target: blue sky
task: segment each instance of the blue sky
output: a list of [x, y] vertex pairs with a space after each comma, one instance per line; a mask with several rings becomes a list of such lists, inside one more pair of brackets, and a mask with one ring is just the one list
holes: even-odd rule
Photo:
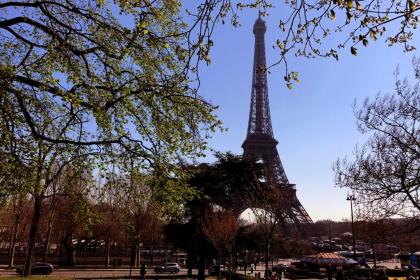
[[[366, 136], [360, 134], [357, 130], [351, 106], [354, 100], [361, 102], [368, 96], [373, 96], [380, 91], [389, 93], [394, 87], [394, 70], [399, 64], [401, 76], [411, 76], [411, 61], [414, 55], [419, 56], [419, 51], [405, 53], [400, 45], [389, 48], [382, 38], [376, 42], [371, 42], [367, 48], [359, 47], [359, 56], [351, 56], [349, 49], [342, 50], [339, 62], [332, 59], [317, 59], [291, 58], [288, 66], [299, 72], [301, 81], [293, 90], [288, 90], [284, 85], [282, 65], [271, 69], [268, 81], [271, 114], [274, 135], [279, 142], [277, 149], [290, 182], [297, 184], [297, 195], [303, 205], [314, 220], [328, 219], [339, 220], [350, 217], [350, 206], [346, 200], [347, 190], [335, 188], [332, 163], [339, 157], [351, 154], [356, 144], [365, 142]], [[250, 101], [254, 38], [252, 28], [258, 12], [253, 10], [240, 13], [241, 27], [235, 28], [228, 24], [218, 26], [215, 31], [213, 40], [215, 44], [211, 54], [212, 62], [210, 66], [201, 68], [201, 83], [200, 94], [219, 107], [218, 114], [228, 132], [216, 133], [209, 142], [210, 147], [218, 151], [231, 151], [237, 154], [242, 154], [241, 145], [246, 136]], [[278, 10], [272, 10], [270, 16], [265, 18], [267, 29], [265, 36], [267, 64], [275, 62], [278, 57], [272, 47], [277, 39]], [[204, 161], [212, 162], [213, 158], [210, 153]], [[416, 35], [412, 43], [419, 39]], [[326, 40], [325, 45], [333, 42]]]

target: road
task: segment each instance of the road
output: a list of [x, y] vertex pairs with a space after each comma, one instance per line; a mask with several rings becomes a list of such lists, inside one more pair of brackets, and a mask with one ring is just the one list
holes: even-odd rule
[[[87, 278], [92, 277], [96, 278], [107, 277], [122, 277], [129, 276], [130, 272], [129, 268], [125, 268], [95, 269], [89, 269], [78, 268], [66, 269], [55, 269], [53, 273], [49, 276], [53, 277], [74, 278]], [[384, 266], [388, 268], [392, 268], [399, 267], [399, 263], [396, 261], [384, 261], [376, 263], [379, 266]], [[0, 268], [0, 277], [13, 276], [17, 276], [15, 270], [3, 268]], [[168, 275], [166, 274], [157, 274], [151, 269], [147, 269], [147, 276]], [[254, 272], [264, 272], [264, 266], [260, 263], [257, 268]], [[284, 259], [277, 262], [288, 265], [293, 260], [289, 259]], [[131, 276], [139, 276], [139, 269], [132, 269]], [[187, 269], [181, 269], [178, 275], [183, 276], [187, 276]], [[193, 269], [193, 274], [196, 275], [197, 271]], [[247, 274], [251, 274], [249, 270], [247, 270]], [[237, 271], [240, 273], [244, 273], [244, 271]], [[370, 267], [374, 264], [369, 263]]]

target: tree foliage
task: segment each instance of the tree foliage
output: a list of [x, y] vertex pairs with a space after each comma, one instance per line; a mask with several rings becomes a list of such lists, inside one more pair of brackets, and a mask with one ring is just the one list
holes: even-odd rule
[[220, 255], [224, 252], [232, 253], [233, 248], [235, 239], [238, 233], [240, 224], [237, 216], [234, 212], [226, 210], [217, 211], [208, 212], [203, 225], [203, 233], [218, 251]]
[[70, 166], [64, 170], [56, 184], [54, 192], [50, 199], [54, 200], [56, 209], [54, 215], [56, 224], [55, 226], [62, 234], [60, 241], [64, 250], [63, 249], [60, 256], [62, 264], [71, 265], [75, 265], [75, 259], [74, 261], [76, 247], [73, 241], [75, 236], [82, 236], [86, 238], [90, 237], [93, 229], [97, 222], [97, 213], [94, 212], [92, 205], [89, 200], [91, 199], [90, 190], [93, 188], [89, 185], [93, 184], [91, 175], [86, 171], [89, 169], [84, 169], [79, 166]]
[[[29, 274], [34, 246], [42, 216], [43, 200], [56, 195], [54, 187], [64, 169], [77, 161], [93, 168], [93, 162], [103, 162], [102, 169], [125, 153], [136, 157], [141, 169], [156, 174], [156, 185], [163, 189], [161, 196], [169, 200], [176, 190], [184, 191], [167, 178], [183, 179], [182, 170], [175, 164], [181, 157], [195, 157], [200, 155], [204, 149], [209, 132], [220, 125], [213, 112], [214, 107], [198, 95], [194, 84], [198, 61], [205, 59], [203, 38], [211, 32], [208, 19], [202, 15], [211, 8], [206, 6], [194, 18], [196, 23], [189, 27], [180, 15], [180, 2], [175, 0], [165, 1], [82, 1], [1, 1], [0, 6], [0, 151], [6, 163], [0, 169], [0, 181], [5, 187], [0, 195], [5, 198], [15, 190], [20, 193], [32, 195], [34, 204], [25, 274]], [[14, 179], [13, 173], [24, 172], [28, 175], [23, 182]]]
[[[57, 191], [62, 191], [56, 188], [63, 173], [70, 165], [76, 169], [82, 167], [86, 171], [93, 167], [90, 160], [92, 150], [84, 146], [77, 146], [73, 147], [62, 143], [55, 143], [33, 138], [29, 128], [26, 124], [24, 115], [20, 114], [17, 104], [11, 103], [8, 94], [0, 95], [0, 153], [4, 154], [5, 163], [0, 172], [2, 191], [7, 196], [18, 194], [25, 196], [30, 194], [33, 205], [33, 214], [30, 228], [27, 254], [25, 264], [25, 276], [30, 275], [30, 269], [39, 227], [42, 219], [42, 205], [44, 200], [57, 195]], [[39, 127], [42, 131], [51, 136], [59, 136], [66, 133], [64, 119], [57, 120], [56, 109], [50, 100], [36, 101], [36, 105], [40, 110], [37, 118], [40, 123]], [[50, 125], [55, 122], [55, 126]], [[20, 174], [25, 174], [24, 178]], [[69, 193], [59, 193], [63, 195]]]
[[[195, 156], [200, 154], [205, 144], [206, 131], [214, 129], [219, 124], [213, 113], [214, 107], [198, 95], [196, 89], [190, 83], [196, 65], [193, 58], [202, 59], [198, 54], [203, 46], [199, 41], [210, 31], [200, 30], [196, 36], [196, 28], [188, 26], [181, 17], [179, 1], [117, 1], [113, 4], [103, 1], [3, 1], [0, 5], [0, 41], [2, 108], [8, 108], [17, 118], [21, 118], [26, 130], [25, 136], [55, 144], [66, 144], [70, 146], [89, 146], [104, 149], [134, 153], [148, 164], [164, 165], [176, 159], [178, 155]], [[45, 116], [44, 107], [49, 107], [49, 115]], [[197, 22], [203, 22], [202, 17], [197, 17]]]
[[356, 148], [354, 152], [354, 158], [350, 160], [346, 158], [337, 160], [334, 166], [336, 174], [336, 184], [340, 187], [347, 187], [357, 192], [359, 202], [364, 204], [385, 215], [404, 214], [419, 215], [420, 207], [420, 199], [419, 195], [420, 185], [420, 72], [420, 60], [413, 59], [415, 79], [415, 86], [410, 86], [407, 80], [400, 80], [397, 71], [396, 76], [395, 91], [391, 94], [382, 95], [378, 94], [374, 100], [366, 99], [362, 106], [358, 108], [355, 103], [355, 115], [360, 132], [370, 134], [369, 140], [361, 146]]
[[[195, 197], [186, 203], [184, 217], [178, 222], [174, 221], [167, 226], [165, 231], [168, 238], [173, 240], [176, 245], [186, 250], [188, 254], [189, 264], [189, 269], [192, 269], [192, 262], [198, 259], [198, 279], [204, 279], [205, 275], [205, 260], [209, 255], [214, 254], [214, 249], [221, 250], [226, 245], [222, 250], [228, 250], [232, 248], [233, 243], [229, 246], [229, 242], [237, 232], [236, 226], [237, 218], [240, 214], [246, 208], [245, 203], [246, 194], [251, 194], [255, 188], [256, 190], [263, 171], [263, 166], [254, 162], [244, 161], [241, 156], [237, 156], [230, 153], [222, 154], [223, 153], [216, 154], [217, 160], [214, 164], [201, 164], [187, 167], [192, 174], [188, 184], [195, 192]], [[227, 235], [222, 237], [220, 232], [209, 232], [211, 227], [217, 223], [219, 227], [226, 226], [223, 232]], [[217, 213], [216, 209], [221, 209], [223, 212]], [[225, 225], [223, 221], [230, 223]], [[206, 231], [211, 237], [207, 236]], [[230, 217], [224, 217], [225, 214]]]
[[259, 184], [259, 188], [252, 194], [247, 196], [248, 203], [251, 208], [254, 215], [258, 230], [261, 237], [261, 241], [264, 252], [265, 262], [265, 272], [268, 276], [270, 251], [272, 247], [274, 237], [277, 232], [280, 237], [287, 233], [290, 236], [297, 233], [298, 227], [300, 226], [298, 222], [291, 219], [290, 212], [293, 206], [294, 196], [294, 190], [289, 188], [278, 188], [267, 186], [265, 182]]

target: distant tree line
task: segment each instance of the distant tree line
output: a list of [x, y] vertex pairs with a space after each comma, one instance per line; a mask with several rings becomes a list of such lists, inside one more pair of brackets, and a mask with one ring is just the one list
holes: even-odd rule
[[[91, 173], [79, 172], [70, 168], [63, 172], [50, 194], [43, 202], [39, 233], [35, 239], [37, 246], [35, 253], [35, 260], [50, 261], [64, 265], [85, 264], [91, 263], [108, 266], [113, 264], [113, 260], [122, 258], [125, 264], [131, 264], [138, 267], [141, 262], [151, 265], [167, 258], [173, 258], [168, 252], [187, 252], [187, 268], [200, 267], [202, 272], [209, 263], [223, 261], [235, 266], [253, 263], [280, 257], [298, 257], [316, 252], [319, 248], [313, 246], [313, 242], [325, 242], [329, 240], [339, 244], [351, 244], [351, 222], [325, 220], [302, 226], [302, 234], [286, 232], [283, 227], [275, 227], [271, 235], [267, 236], [267, 222], [257, 218], [253, 223], [240, 219], [237, 212], [241, 210], [232, 200], [243, 201], [248, 198], [240, 193], [248, 190], [222, 174], [228, 170], [230, 174], [244, 175], [243, 170], [251, 165], [232, 155], [219, 155], [219, 162], [213, 165], [203, 164], [188, 167], [197, 170], [191, 178], [190, 187], [201, 193], [196, 195], [185, 206], [185, 211], [171, 214], [164, 206], [157, 194], [153, 194], [148, 177], [134, 171], [124, 176], [110, 172], [94, 180]], [[13, 195], [6, 199], [0, 210], [1, 229], [0, 240], [3, 247], [8, 249], [7, 258], [2, 260], [12, 266], [20, 264], [27, 248], [32, 215], [31, 198], [26, 195]], [[360, 220], [355, 221], [355, 236], [358, 243], [362, 242], [371, 250], [386, 245], [393, 245], [406, 252], [420, 250], [420, 241], [418, 237], [419, 221], [415, 222], [411, 219], [390, 219]], [[146, 259], [140, 259], [140, 250], [147, 251]], [[25, 251], [16, 253], [15, 249], [24, 247]], [[18, 253], [20, 262], [16, 264], [15, 257]], [[337, 250], [328, 246], [321, 250]], [[231, 198], [226, 197], [227, 190], [232, 194]], [[223, 178], [228, 179], [232, 184], [228, 184]], [[268, 254], [266, 242], [270, 244]], [[162, 249], [166, 252], [158, 254]]]
[[[102, 171], [96, 171], [81, 163], [67, 165], [46, 189], [40, 207], [37, 235], [31, 237], [31, 230], [34, 213], [33, 203], [34, 199], [31, 194], [20, 191], [3, 196], [3, 202], [0, 209], [0, 219], [2, 226], [0, 236], [2, 246], [8, 248], [8, 266], [15, 266], [16, 248], [24, 248], [25, 252], [19, 252], [20, 262], [23, 253], [27, 256], [30, 243], [34, 242], [33, 252], [36, 260], [52, 261], [64, 265], [75, 265], [77, 256], [77, 264], [87, 264], [94, 257], [96, 263], [109, 266], [115, 258], [123, 258], [135, 267], [146, 261], [140, 259], [140, 249], [149, 251], [148, 263], [152, 264], [170, 256], [168, 252], [154, 260], [153, 250], [179, 250], [187, 253], [187, 266], [191, 275], [193, 267], [199, 267], [199, 277], [203, 278], [207, 264], [214, 260], [225, 261], [232, 266], [249, 264], [270, 259], [274, 256], [301, 256], [312, 251], [306, 243], [300, 243], [302, 236], [297, 230], [293, 235], [287, 234], [284, 228], [278, 222], [254, 220], [252, 223], [240, 218], [240, 213], [249, 206], [254, 207], [250, 202], [267, 197], [273, 190], [262, 182], [263, 170], [261, 164], [242, 160], [240, 156], [229, 154], [217, 154], [217, 161], [213, 164], [184, 165], [182, 168], [190, 170], [190, 176], [182, 187], [188, 189], [183, 191], [191, 196], [187, 199], [180, 197], [178, 202], [174, 202], [175, 194], [168, 199], [167, 194], [154, 185], [162, 183], [151, 174], [146, 174], [133, 162], [126, 165], [127, 169], [117, 169], [111, 163]], [[283, 206], [272, 200], [259, 200], [260, 209], [269, 209], [263, 205], [270, 202], [272, 209]], [[177, 178], [169, 178], [165, 181], [176, 191]], [[16, 180], [30, 178], [30, 172], [23, 176], [15, 175]], [[270, 235], [266, 236], [267, 223], [270, 223]], [[52, 171], [60, 167], [60, 163], [52, 165]]]

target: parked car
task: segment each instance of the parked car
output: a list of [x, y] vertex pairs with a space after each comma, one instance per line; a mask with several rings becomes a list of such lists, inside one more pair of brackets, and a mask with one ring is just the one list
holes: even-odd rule
[[154, 268], [154, 271], [157, 273], [178, 273], [180, 269], [180, 266], [177, 264], [179, 263], [171, 262], [170, 263], [166, 263], [158, 266]]
[[279, 273], [286, 270], [287, 266], [288, 265], [282, 264], [276, 264], [272, 266], [272, 271], [278, 273]]
[[226, 268], [224, 265], [213, 265], [209, 267], [208, 270], [209, 275], [217, 275], [219, 272], [219, 270], [223, 272], [224, 270], [225, 272]]
[[[44, 262], [36, 262], [32, 264], [31, 271], [32, 274], [42, 274], [47, 275], [52, 273], [54, 269], [52, 264]], [[21, 266], [17, 267], [16, 271], [18, 274], [23, 275], [24, 266]]]

